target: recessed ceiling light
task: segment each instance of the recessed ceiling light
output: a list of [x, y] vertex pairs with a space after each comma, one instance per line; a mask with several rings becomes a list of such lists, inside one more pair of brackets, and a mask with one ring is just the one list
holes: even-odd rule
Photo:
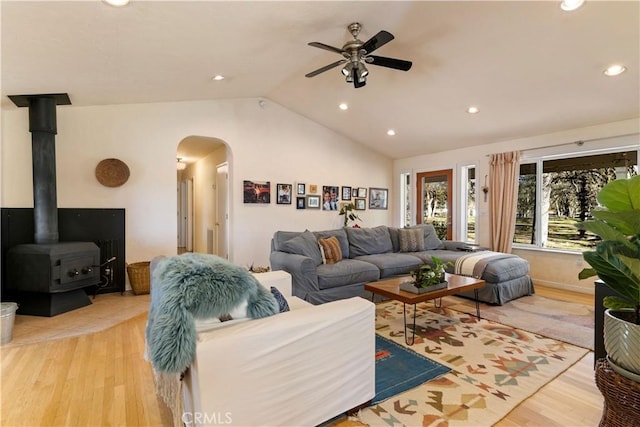
[[106, 3], [112, 6], [119, 7], [121, 7], [127, 5], [129, 2], [129, 0], [102, 0]]
[[341, 103], [340, 105], [339, 103], [339, 108], [342, 110], [346, 110], [348, 109], [348, 105], [345, 103]]
[[221, 75], [220, 76], [219, 74], [214, 76], [213, 75], [212, 80], [216, 81], [220, 81], [225, 79], [225, 77]]
[[565, 11], [571, 11], [575, 10], [579, 8], [583, 5], [585, 0], [563, 0], [560, 5], [561, 9]]
[[470, 106], [467, 110], [468, 113], [471, 114], [475, 114], [479, 112], [479, 111], [478, 107], [474, 106]]
[[396, 134], [396, 133], [393, 129], [389, 129], [387, 132], [387, 135], [391, 136], [395, 136]]
[[622, 65], [618, 64], [614, 64], [614, 65], [609, 66], [604, 72], [605, 75], [610, 76], [617, 76], [621, 74], [626, 71], [626, 67]]

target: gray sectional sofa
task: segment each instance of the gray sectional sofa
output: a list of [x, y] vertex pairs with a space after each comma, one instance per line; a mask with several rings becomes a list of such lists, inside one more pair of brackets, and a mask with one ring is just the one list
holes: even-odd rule
[[[284, 270], [292, 275], [293, 295], [315, 304], [356, 296], [371, 297], [364, 289], [365, 283], [400, 275], [404, 275], [424, 264], [432, 263], [432, 256], [437, 257], [443, 261], [460, 264], [470, 257], [470, 249], [465, 243], [439, 240], [432, 225], [420, 225], [415, 227], [401, 228], [382, 226], [370, 228], [347, 228], [312, 232], [307, 230], [303, 232], [277, 231], [272, 238], [270, 260], [272, 270]], [[510, 300], [535, 293], [529, 273], [528, 261], [514, 255], [494, 253], [483, 261], [480, 269], [476, 268], [472, 275], [484, 279], [487, 285], [479, 291], [479, 300], [489, 303], [501, 305]], [[339, 244], [339, 261], [331, 263], [325, 262], [319, 240], [335, 237]], [[460, 265], [448, 268], [449, 273], [458, 272]], [[459, 295], [473, 298], [473, 291]]]

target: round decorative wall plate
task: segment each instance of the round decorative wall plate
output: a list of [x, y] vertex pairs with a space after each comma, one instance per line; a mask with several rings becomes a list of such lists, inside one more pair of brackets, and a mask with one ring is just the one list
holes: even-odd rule
[[128, 166], [121, 160], [113, 158], [105, 159], [99, 162], [95, 170], [95, 174], [98, 181], [103, 185], [109, 187], [118, 187], [124, 184], [128, 180], [130, 173]]

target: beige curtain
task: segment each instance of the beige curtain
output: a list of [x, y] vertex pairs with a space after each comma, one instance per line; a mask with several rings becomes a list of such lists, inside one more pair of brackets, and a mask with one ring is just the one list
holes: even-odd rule
[[510, 253], [515, 230], [515, 218], [517, 205], [520, 152], [512, 152], [492, 154], [490, 165], [489, 212], [491, 232], [491, 250], [499, 252]]

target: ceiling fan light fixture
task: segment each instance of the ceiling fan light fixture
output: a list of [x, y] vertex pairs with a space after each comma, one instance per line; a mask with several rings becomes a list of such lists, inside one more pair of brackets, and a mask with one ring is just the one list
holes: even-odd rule
[[339, 108], [344, 111], [348, 109], [348, 104], [344, 103], [340, 103], [342, 104], [339, 104]]
[[[348, 75], [347, 74], [345, 79], [347, 83], [353, 83], [356, 78], [357, 80], [356, 73], [356, 68], [355, 70], [351, 64], [351, 67], [349, 67], [350, 71]], [[344, 74], [344, 70], [343, 68], [343, 72]]]
[[343, 75], [347, 77], [351, 76], [353, 68], [353, 63], [349, 62], [341, 69]]
[[585, 0], [563, 0], [562, 2], [561, 0], [560, 8], [565, 11], [571, 11], [575, 10], [579, 8], [583, 5]]
[[467, 110], [468, 113], [471, 114], [477, 114], [479, 112], [479, 108], [475, 106], [470, 106]]
[[360, 63], [358, 64], [357, 73], [358, 81], [362, 83], [362, 82], [366, 81], [366, 77], [367, 77], [369, 73], [368, 70], [364, 64], [365, 63]]
[[347, 42], [340, 48], [317, 42], [312, 42], [306, 43], [310, 46], [336, 53], [341, 55], [344, 58], [319, 68], [304, 75], [309, 78], [339, 66], [345, 64], [341, 70], [347, 83], [353, 83], [355, 88], [360, 88], [366, 85], [366, 79], [368, 72], [365, 63], [397, 70], [408, 71], [412, 65], [411, 61], [376, 56], [372, 56], [371, 53], [393, 40], [394, 36], [387, 31], [383, 30], [380, 31], [363, 43], [357, 38], [361, 28], [360, 23], [353, 23], [348, 26], [348, 31], [352, 34], [353, 40]]
[[386, 132], [388, 136], [395, 136], [396, 134], [395, 130], [391, 129], [390, 129]]

